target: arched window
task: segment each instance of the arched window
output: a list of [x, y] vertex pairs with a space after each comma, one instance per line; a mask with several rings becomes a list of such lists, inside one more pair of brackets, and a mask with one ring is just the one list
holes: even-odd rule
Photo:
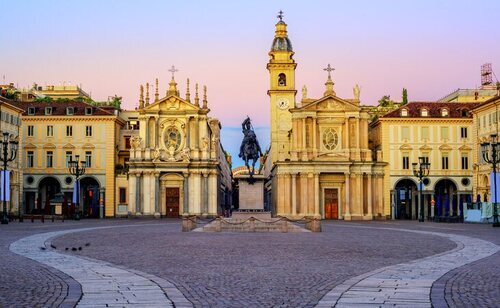
[[428, 114], [428, 109], [424, 108], [422, 108], [421, 111], [421, 115], [422, 117], [426, 117], [430, 114]]
[[408, 109], [403, 108], [402, 110], [401, 108], [401, 116], [404, 117], [408, 117]]
[[441, 108], [441, 116], [443, 117], [447, 117], [449, 116], [449, 112], [447, 108], [443, 108], [442, 110]]
[[281, 86], [286, 86], [286, 75], [284, 73], [280, 73], [278, 77], [278, 85]]

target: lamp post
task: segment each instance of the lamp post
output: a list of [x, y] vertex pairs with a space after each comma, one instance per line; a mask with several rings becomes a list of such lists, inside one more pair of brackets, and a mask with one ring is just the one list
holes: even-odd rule
[[500, 149], [500, 145], [497, 139], [497, 134], [491, 134], [491, 143], [485, 142], [481, 144], [481, 150], [483, 158], [486, 163], [492, 164], [494, 181], [494, 188], [495, 196], [493, 206], [493, 227], [500, 227], [500, 224], [498, 219], [497, 202], [497, 180], [496, 176], [497, 170], [497, 166], [500, 162], [500, 158], [498, 152]]
[[86, 161], [79, 161], [79, 155], [75, 155], [75, 160], [70, 160], [68, 166], [70, 174], [75, 176], [76, 194], [76, 204], [75, 215], [74, 219], [76, 220], [80, 220], [79, 198], [79, 189], [80, 191], [79, 182], [79, 177], [85, 173]]
[[[7, 166], [8, 162], [12, 161], [16, 158], [17, 154], [17, 150], [18, 142], [9, 138], [12, 136], [7, 132], [3, 132], [2, 149], [2, 154], [0, 157], [0, 159], [3, 163], [3, 177], [2, 182], [3, 208], [3, 212], [1, 220], [1, 224], [8, 224], [7, 208], [6, 201], [7, 194], [6, 190], [7, 174]], [[10, 143], [10, 149], [8, 148]]]
[[430, 163], [428, 163], [425, 157], [419, 157], [419, 163], [412, 163], [413, 171], [414, 176], [418, 178], [419, 180], [419, 207], [420, 209], [419, 222], [424, 222], [424, 207], [422, 197], [422, 181], [424, 177], [428, 176], [430, 168]]

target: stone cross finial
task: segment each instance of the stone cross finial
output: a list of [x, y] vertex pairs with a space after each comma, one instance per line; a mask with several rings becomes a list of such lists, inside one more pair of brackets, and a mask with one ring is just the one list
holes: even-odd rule
[[323, 70], [328, 72], [328, 79], [331, 79], [331, 72], [335, 70], [335, 68], [332, 68], [330, 64], [328, 64], [326, 68], [323, 69]]
[[279, 21], [282, 21], [283, 15], [283, 11], [281, 10], [277, 13], [280, 13], [276, 16], [281, 20]]
[[178, 72], [178, 68], [177, 70], [173, 64], [170, 69], [168, 71], [172, 73], [172, 79], [174, 79], [174, 76], [175, 72]]

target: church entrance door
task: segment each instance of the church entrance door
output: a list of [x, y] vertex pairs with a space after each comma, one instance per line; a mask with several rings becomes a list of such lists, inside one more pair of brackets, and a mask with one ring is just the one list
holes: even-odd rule
[[339, 189], [336, 188], [332, 189], [325, 189], [325, 219], [338, 219], [338, 190]]
[[173, 218], [178, 218], [179, 216], [179, 188], [166, 188], [166, 217]]

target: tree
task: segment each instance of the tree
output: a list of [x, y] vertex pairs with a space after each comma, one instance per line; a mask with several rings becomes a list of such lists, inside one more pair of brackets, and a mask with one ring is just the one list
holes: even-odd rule
[[384, 95], [379, 101], [378, 100], [379, 106], [384, 107], [388, 107], [392, 101], [390, 99], [390, 95]]
[[408, 96], [407, 89], [405, 88], [403, 88], [402, 93], [402, 105], [406, 105], [408, 102]]
[[47, 96], [43, 97], [38, 97], [33, 100], [36, 102], [40, 102], [49, 103], [53, 102], [53, 99], [51, 97]]

